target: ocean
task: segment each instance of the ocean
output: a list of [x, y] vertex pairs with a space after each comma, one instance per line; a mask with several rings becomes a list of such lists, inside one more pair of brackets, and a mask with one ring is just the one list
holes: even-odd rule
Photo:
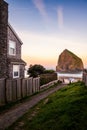
[[65, 83], [74, 82], [76, 82], [80, 79], [82, 79], [83, 73], [82, 71], [78, 73], [63, 73], [57, 72], [57, 78], [60, 79], [58, 80], [63, 79]]

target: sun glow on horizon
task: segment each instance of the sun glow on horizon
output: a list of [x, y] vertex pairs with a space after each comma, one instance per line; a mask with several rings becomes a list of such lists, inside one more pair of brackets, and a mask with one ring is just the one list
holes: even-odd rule
[[83, 62], [85, 67], [87, 66], [87, 62], [86, 58], [87, 54], [87, 8], [87, 2], [85, 1], [76, 1], [72, 0], [68, 1], [62, 0], [55, 0], [51, 1], [47, 0], [26, 0], [26, 2], [22, 0], [21, 2], [18, 0], [13, 1], [11, 0], [6, 0], [9, 4], [9, 20], [12, 26], [16, 31], [18, 35], [21, 39], [23, 41], [22, 52], [22, 56], [26, 63], [27, 61], [27, 65], [34, 64], [41, 64], [49, 68], [55, 68], [57, 64], [58, 58], [61, 53], [64, 49], [68, 49], [82, 59]]
[[86, 56], [86, 52], [87, 44], [84, 44], [84, 50], [81, 48], [83, 48], [83, 44], [81, 43], [80, 39], [79, 39], [78, 43], [76, 39], [73, 39], [73, 42], [71, 39], [67, 39], [66, 37], [59, 36], [61, 37], [57, 37], [57, 33], [56, 35], [52, 34], [51, 35], [30, 33], [28, 32], [22, 33], [22, 35], [19, 31], [19, 33], [22, 38], [22, 40], [24, 43], [22, 47], [22, 53], [23, 59], [27, 62], [28, 66], [30, 64], [41, 64], [45, 66], [50, 68], [50, 67], [55, 69], [57, 64], [58, 58], [61, 52], [65, 49], [67, 49], [71, 51], [79, 57], [81, 58], [84, 64], [85, 67], [87, 65], [86, 62], [87, 64]]

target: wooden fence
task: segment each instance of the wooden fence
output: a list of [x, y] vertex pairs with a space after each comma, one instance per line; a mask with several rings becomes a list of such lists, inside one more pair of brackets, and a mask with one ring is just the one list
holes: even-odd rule
[[38, 78], [34, 78], [30, 77], [32, 78], [17, 79], [12, 79], [14, 80], [10, 79], [0, 79], [0, 106], [4, 105], [11, 102], [14, 102], [23, 98], [27, 96], [29, 96], [44, 89], [49, 87], [53, 85], [55, 84], [53, 83], [55, 83], [59, 80], [55, 80], [51, 82], [50, 82], [47, 84], [40, 86], [40, 80], [39, 76]]
[[39, 92], [40, 88], [40, 79], [39, 77], [37, 78], [32, 78], [18, 79], [12, 79], [14, 80], [10, 79], [0, 79], [0, 106], [7, 103], [19, 100], [27, 96], [29, 96], [37, 92]]
[[83, 81], [87, 87], [87, 72], [83, 72]]

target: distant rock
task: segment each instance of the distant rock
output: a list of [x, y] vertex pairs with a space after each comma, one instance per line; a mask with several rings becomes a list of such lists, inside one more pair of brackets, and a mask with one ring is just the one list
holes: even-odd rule
[[56, 71], [59, 72], [78, 72], [83, 70], [84, 66], [83, 67], [83, 63], [81, 59], [82, 58], [80, 58], [73, 53], [66, 49], [59, 55], [59, 57], [58, 62], [56, 67]]

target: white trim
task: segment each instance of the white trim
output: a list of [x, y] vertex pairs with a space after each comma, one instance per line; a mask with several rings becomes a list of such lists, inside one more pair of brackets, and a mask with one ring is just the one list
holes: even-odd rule
[[[13, 65], [13, 78], [19, 78], [20, 70], [20, 65]], [[17, 75], [15, 75], [16, 72]]]

